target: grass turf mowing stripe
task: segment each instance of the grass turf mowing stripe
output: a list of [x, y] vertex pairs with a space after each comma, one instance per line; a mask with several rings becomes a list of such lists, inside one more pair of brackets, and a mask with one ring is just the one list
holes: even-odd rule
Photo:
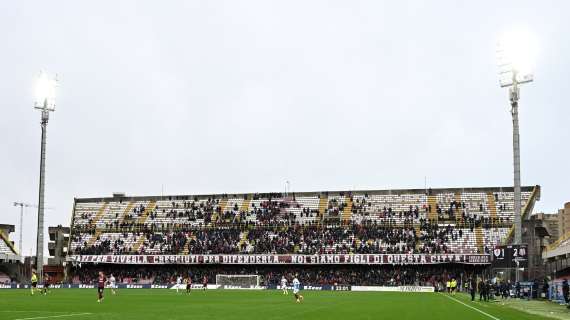
[[[96, 290], [74, 289], [59, 289], [46, 296], [31, 296], [22, 290], [0, 290], [0, 319], [13, 320], [17, 319], [38, 320], [135, 320], [157, 319], [185, 320], [190, 318], [194, 320], [214, 320], [218, 319], [233, 320], [284, 320], [288, 319], [311, 320], [371, 320], [375, 319], [424, 320], [496, 320], [436, 293], [353, 292], [347, 291], [302, 291], [305, 298], [304, 303], [296, 303], [294, 297], [282, 295], [280, 291], [213, 290], [194, 292], [188, 295], [165, 289], [140, 289], [124, 290], [118, 295], [107, 295], [103, 303], [96, 303]], [[525, 311], [528, 301], [520, 301], [522, 311], [514, 309], [507, 304], [489, 302], [485, 303], [470, 302], [470, 297], [465, 294], [457, 294], [454, 298], [503, 320], [552, 320], [549, 314], [530, 314]], [[556, 305], [546, 305], [559, 309], [561, 316], [567, 309]], [[51, 318], [55, 316], [76, 314], [75, 316]], [[570, 315], [566, 318], [560, 316], [560, 320], [570, 320]], [[76, 315], [90, 312], [90, 315]], [[46, 310], [38, 314], [37, 310]]]
[[485, 312], [479, 309], [469, 305], [465, 303], [450, 296], [443, 294], [446, 297], [461, 304], [478, 312], [485, 315], [490, 318], [491, 318], [495, 320], [500, 320], [500, 319]]
[[13, 319], [16, 320], [26, 320], [41, 319], [56, 318], [69, 317], [85, 315], [91, 315], [91, 313], [76, 313], [74, 314], [55, 315], [53, 316], [43, 316], [33, 317], [23, 318]]

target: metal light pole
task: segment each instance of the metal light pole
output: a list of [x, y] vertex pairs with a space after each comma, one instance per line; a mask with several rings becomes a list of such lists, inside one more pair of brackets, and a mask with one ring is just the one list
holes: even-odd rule
[[39, 184], [38, 215], [36, 258], [36, 271], [41, 282], [43, 279], [43, 265], [44, 243], [44, 206], [45, 184], [45, 169], [46, 147], [46, 142], [47, 126], [49, 118], [49, 112], [55, 111], [55, 89], [57, 81], [48, 77], [48, 75], [42, 72], [38, 78], [37, 91], [37, 99], [34, 108], [40, 110], [41, 110], [41, 131], [42, 129], [41, 142], [40, 175]]
[[[19, 251], [20, 255], [23, 259], [24, 256], [23, 243], [23, 224], [24, 208], [30, 208], [28, 207], [38, 208], [38, 206], [36, 205], [20, 202], [14, 202], [13, 205], [17, 207], [20, 207], [20, 211], [19, 240]], [[44, 207], [44, 210], [54, 209], [55, 208], [49, 207]]]
[[14, 202], [13, 205], [15, 206], [19, 206], [20, 208], [20, 217], [19, 236], [19, 247], [18, 245], [20, 256], [23, 257], [23, 221], [24, 207], [28, 207], [29, 205], [22, 202]]
[[518, 103], [520, 96], [520, 91], [519, 87], [521, 84], [533, 81], [533, 75], [529, 68], [532, 53], [531, 38], [530, 34], [514, 33], [506, 36], [499, 45], [500, 83], [500, 87], [509, 87], [509, 96], [513, 126], [513, 160], [514, 194], [514, 244], [521, 244], [522, 238], [521, 188], [520, 167], [520, 143], [519, 128]]
[[514, 215], [515, 213], [514, 221], [515, 229], [514, 244], [521, 244], [522, 240], [522, 224], [521, 201], [521, 190], [520, 167], [520, 147], [519, 126], [518, 111], [519, 89], [516, 70], [513, 70], [512, 74], [512, 85], [509, 89], [509, 96], [511, 104], [511, 110], [513, 126], [513, 151], [514, 185]]

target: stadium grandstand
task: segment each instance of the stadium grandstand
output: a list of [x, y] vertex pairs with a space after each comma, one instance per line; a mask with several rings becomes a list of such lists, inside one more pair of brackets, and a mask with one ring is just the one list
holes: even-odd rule
[[10, 241], [9, 235], [14, 232], [16, 226], [12, 225], [0, 224], [0, 285], [9, 284], [16, 281], [18, 277], [21, 260], [19, 253], [16, 250], [12, 241]]
[[2, 40], [0, 89], [4, 108], [0, 128], [4, 157], [0, 157], [2, 218], [0, 222], [0, 320], [188, 319], [395, 320], [570, 320], [570, 203], [568, 198], [569, 112], [564, 94], [570, 69], [569, 1], [495, 1], [491, 3], [439, 1], [65, 1], [4, 1], [0, 7]]
[[570, 267], [570, 232], [568, 232], [551, 244], [545, 247], [542, 254], [542, 258], [545, 264], [545, 274], [552, 275], [552, 279], [561, 280], [570, 276], [568, 268]]
[[[101, 268], [113, 270], [123, 283], [173, 283], [176, 275], [191, 267], [196, 281], [206, 274], [213, 283], [217, 274], [257, 274], [264, 285], [275, 285], [283, 274], [302, 273], [303, 283], [338, 285], [424, 285], [441, 286], [447, 278], [466, 278], [474, 273], [483, 273], [491, 262], [491, 253], [495, 246], [508, 243], [512, 235], [514, 212], [513, 187], [465, 188], [315, 192], [190, 195], [133, 197], [115, 193], [112, 197], [75, 199], [68, 254], [68, 273], [75, 284], [92, 281]], [[526, 217], [530, 214], [540, 194], [540, 186], [522, 187], [521, 204]]]

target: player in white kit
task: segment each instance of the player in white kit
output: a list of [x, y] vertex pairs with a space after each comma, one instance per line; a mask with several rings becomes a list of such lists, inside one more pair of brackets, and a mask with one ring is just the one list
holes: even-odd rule
[[284, 296], [285, 295], [288, 295], [287, 284], [287, 280], [284, 275], [281, 280], [281, 287], [283, 291]]
[[112, 273], [109, 279], [108, 278], [109, 285], [111, 289], [113, 295], [117, 294], [116, 293], [116, 280], [113, 274]]
[[178, 276], [176, 282], [176, 291], [178, 294], [179, 290], [179, 289], [182, 284], [182, 277], [180, 276]]
[[295, 296], [297, 304], [298, 303], [302, 301], [303, 301], [304, 297], [299, 293], [300, 291], [300, 283], [296, 276], [293, 281], [293, 292]]

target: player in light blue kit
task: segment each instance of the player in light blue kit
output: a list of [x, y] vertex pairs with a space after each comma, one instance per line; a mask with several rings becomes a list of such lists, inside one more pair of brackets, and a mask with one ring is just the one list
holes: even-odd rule
[[295, 296], [297, 304], [298, 303], [300, 303], [305, 298], [299, 293], [300, 291], [300, 283], [296, 276], [292, 282], [293, 284], [293, 292]]

